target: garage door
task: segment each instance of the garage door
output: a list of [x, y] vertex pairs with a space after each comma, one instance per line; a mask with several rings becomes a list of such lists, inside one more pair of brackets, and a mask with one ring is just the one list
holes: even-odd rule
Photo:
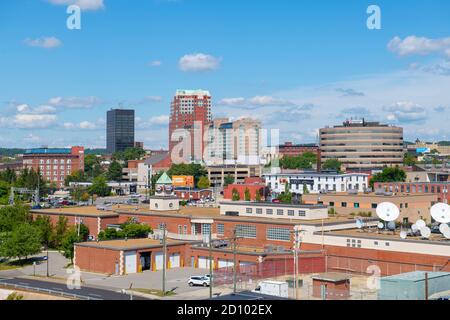
[[231, 260], [227, 260], [219, 259], [218, 262], [218, 266], [219, 270], [221, 268], [230, 268], [234, 266], [234, 262]]
[[173, 268], [179, 268], [181, 266], [180, 263], [180, 255], [179, 253], [175, 253], [170, 256], [170, 267]]
[[137, 273], [137, 256], [136, 251], [127, 251], [129, 252], [125, 252], [125, 272], [126, 274]]
[[208, 263], [208, 258], [206, 257], [199, 257], [198, 260], [198, 268], [203, 269], [208, 269], [209, 264]]
[[155, 255], [155, 264], [156, 270], [162, 270], [164, 265], [163, 260], [164, 262], [163, 252], [156, 252]]

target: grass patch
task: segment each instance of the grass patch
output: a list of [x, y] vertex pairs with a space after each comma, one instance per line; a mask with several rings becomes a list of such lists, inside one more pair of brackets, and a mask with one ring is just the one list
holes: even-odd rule
[[9, 270], [21, 268], [32, 265], [35, 260], [36, 259], [23, 259], [21, 260], [16, 260], [12, 261], [0, 262], [0, 271], [5, 270]]
[[[150, 289], [138, 288], [134, 288], [136, 289], [132, 289], [132, 291], [140, 292], [141, 293], [153, 295], [161, 297], [163, 297], [163, 291], [158, 289]], [[166, 295], [164, 296], [172, 296], [176, 295], [176, 293], [172, 291], [166, 291]]]

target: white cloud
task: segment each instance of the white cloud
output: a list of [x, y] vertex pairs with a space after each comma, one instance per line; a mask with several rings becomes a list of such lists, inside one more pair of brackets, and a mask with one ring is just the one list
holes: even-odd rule
[[37, 136], [35, 135], [31, 133], [27, 135], [22, 139], [26, 142], [29, 143], [38, 143], [42, 141], [42, 138], [39, 136]]
[[391, 112], [387, 116], [387, 120], [392, 121], [397, 121], [401, 123], [416, 122], [423, 122], [427, 117], [426, 109], [421, 106], [408, 101], [406, 102], [398, 102], [392, 105], [387, 107], [383, 107], [383, 111]]
[[16, 114], [12, 120], [13, 125], [18, 128], [27, 129], [44, 129], [56, 124], [57, 120], [56, 115], [44, 114]]
[[16, 106], [16, 109], [18, 113], [35, 114], [52, 114], [57, 112], [56, 108], [52, 106], [45, 105], [41, 105], [36, 107], [31, 107], [27, 104], [21, 104]]
[[407, 37], [403, 40], [397, 36], [392, 39], [388, 44], [388, 49], [393, 52], [400, 56], [415, 55], [428, 55], [432, 53], [443, 53], [450, 57], [450, 37], [438, 39], [432, 39], [424, 37], [417, 37], [413, 35]]
[[149, 66], [154, 67], [158, 67], [162, 65], [162, 62], [158, 60], [156, 60], [151, 62], [150, 61]]
[[218, 69], [220, 65], [221, 59], [215, 57], [211, 55], [200, 53], [192, 54], [185, 55], [180, 58], [178, 65], [180, 70], [187, 72], [197, 72], [212, 71]]
[[59, 47], [63, 44], [61, 41], [55, 37], [42, 37], [44, 38], [30, 39], [25, 39], [24, 41], [28, 46], [45, 48], [46, 49], [51, 49]]
[[104, 7], [104, 0], [48, 0], [49, 3], [56, 5], [67, 5], [65, 6], [71, 5], [75, 5], [79, 6], [82, 10], [86, 10], [86, 11], [90, 10], [93, 11], [101, 9], [105, 8]]
[[85, 109], [92, 108], [99, 105], [102, 101], [98, 98], [94, 96], [90, 96], [90, 97], [83, 98], [79, 97], [56, 97], [49, 99], [48, 104], [55, 107], [59, 107], [71, 109]]
[[264, 96], [256, 96], [248, 99], [241, 97], [231, 98], [227, 98], [221, 99], [218, 103], [219, 105], [228, 106], [246, 107], [251, 108], [257, 107], [280, 106], [295, 106], [294, 102], [284, 99], [278, 98], [271, 96], [266, 95]]
[[91, 122], [87, 121], [83, 121], [79, 124], [79, 128], [82, 129], [92, 130], [97, 128], [95, 124]]
[[161, 116], [156, 116], [151, 118], [149, 121], [150, 124], [153, 125], [164, 125], [169, 123], [169, 116], [167, 115], [159, 115]]

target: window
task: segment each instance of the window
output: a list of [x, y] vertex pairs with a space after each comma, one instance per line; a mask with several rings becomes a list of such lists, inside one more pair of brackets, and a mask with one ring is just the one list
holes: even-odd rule
[[256, 208], [256, 214], [262, 214], [263, 212], [262, 213], [262, 208]]
[[390, 246], [390, 243], [388, 242], [385, 243], [386, 246]]
[[252, 208], [246, 208], [246, 212], [247, 214], [251, 214], [252, 212]]
[[268, 215], [272, 215], [273, 213], [273, 209], [266, 209], [266, 214]]
[[359, 208], [360, 206], [360, 204], [356, 202], [354, 204], [354, 208]]
[[288, 210], [288, 216], [294, 216], [294, 210]]
[[376, 203], [372, 203], [371, 206], [372, 209], [376, 209], [377, 208], [377, 204]]
[[405, 203], [405, 208], [408, 208], [408, 203]]
[[334, 207], [335, 203], [333, 202], [329, 202], [329, 205], [330, 207]]
[[347, 239], [347, 247], [350, 247], [351, 246], [350, 239]]
[[284, 215], [284, 210], [282, 209], [277, 209], [277, 215]]
[[378, 246], [378, 241], [374, 241], [374, 245], [377, 246]]
[[360, 248], [361, 248], [362, 241], [360, 240], [358, 240], [357, 243], [357, 247]]
[[236, 235], [239, 237], [255, 239], [256, 237], [256, 226], [248, 225], [237, 225], [236, 228]]
[[403, 207], [403, 205], [404, 204], [400, 203], [400, 209], [404, 208]]
[[224, 224], [220, 223], [218, 224], [217, 225], [217, 234], [220, 235], [224, 235]]
[[347, 203], [346, 202], [342, 202], [341, 205], [341, 207], [347, 207]]
[[300, 211], [298, 213], [300, 217], [305, 217], [306, 215], [306, 211], [302, 210], [298, 210]]
[[180, 225], [178, 225], [178, 234], [182, 234], [182, 226]]
[[266, 236], [267, 240], [290, 241], [290, 230], [286, 228], [282, 228], [270, 227], [266, 229]]

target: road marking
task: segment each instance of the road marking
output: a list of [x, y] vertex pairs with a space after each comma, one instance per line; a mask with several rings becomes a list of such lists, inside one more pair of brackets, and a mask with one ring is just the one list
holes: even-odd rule
[[88, 295], [90, 296], [101, 297], [103, 296], [97, 294], [89, 293]]

